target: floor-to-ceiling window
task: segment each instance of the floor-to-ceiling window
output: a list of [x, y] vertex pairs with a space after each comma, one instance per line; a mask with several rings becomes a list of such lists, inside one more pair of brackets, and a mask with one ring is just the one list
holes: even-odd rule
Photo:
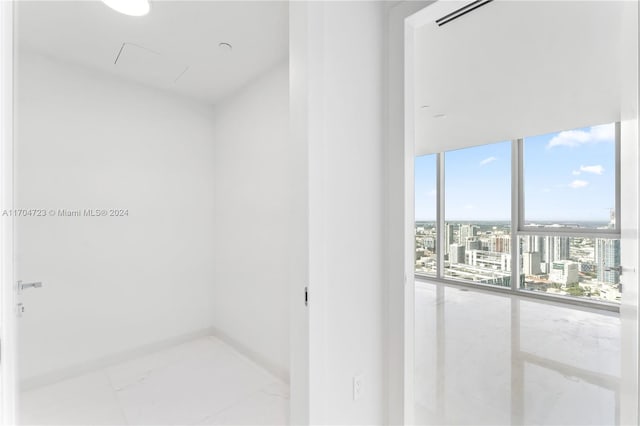
[[506, 289], [526, 294], [555, 297], [559, 301], [585, 300], [612, 308], [619, 304], [622, 288], [620, 283], [619, 134], [617, 123], [612, 123], [525, 137], [513, 140], [417, 157], [415, 162], [416, 214], [416, 275], [438, 280]]

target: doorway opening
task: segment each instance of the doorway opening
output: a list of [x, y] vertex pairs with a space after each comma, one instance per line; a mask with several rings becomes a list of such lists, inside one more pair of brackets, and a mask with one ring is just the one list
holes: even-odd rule
[[637, 247], [638, 37], [637, 2], [435, 2], [408, 18], [405, 28], [405, 127], [407, 135], [405, 150], [414, 154], [414, 163], [405, 167], [407, 191], [415, 194], [405, 219], [413, 224], [411, 238], [415, 249], [405, 261], [416, 280], [404, 318], [411, 318], [406, 349], [413, 360], [404, 381], [414, 384], [412, 410], [417, 424], [486, 423], [490, 424], [561, 423], [633, 423], [637, 421]]
[[295, 246], [287, 222], [295, 195], [288, 188], [295, 160], [289, 153], [288, 2], [152, 2], [145, 16], [131, 16], [111, 8], [116, 2], [42, 2], [16, 2], [14, 14], [14, 208], [10, 213], [13, 221], [17, 310], [18, 424], [285, 424], [289, 418], [289, 346], [290, 260]]

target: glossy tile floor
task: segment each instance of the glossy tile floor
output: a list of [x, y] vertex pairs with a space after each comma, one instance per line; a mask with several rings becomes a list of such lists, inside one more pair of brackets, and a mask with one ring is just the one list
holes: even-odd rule
[[417, 423], [443, 425], [610, 425], [618, 424], [620, 365], [620, 321], [617, 315], [593, 311], [573, 309], [567, 306], [544, 303], [530, 299], [424, 283], [416, 283], [416, 346], [415, 351], [416, 373], [415, 390]]
[[23, 392], [20, 412], [22, 424], [55, 425], [281, 425], [288, 423], [289, 394], [287, 385], [237, 352], [232, 348], [214, 337], [205, 337], [172, 348], [48, 386]]

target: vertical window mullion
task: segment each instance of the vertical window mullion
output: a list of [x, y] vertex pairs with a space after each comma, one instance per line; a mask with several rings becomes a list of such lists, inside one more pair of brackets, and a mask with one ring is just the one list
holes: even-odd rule
[[520, 228], [520, 220], [523, 215], [521, 210], [523, 197], [522, 190], [522, 157], [521, 152], [522, 144], [520, 139], [512, 140], [511, 153], [511, 286], [511, 290], [515, 291], [519, 290], [520, 265], [519, 258], [519, 240], [518, 231]]
[[518, 182], [517, 181], [518, 195], [518, 201], [517, 205], [518, 211], [516, 231], [521, 231], [525, 223], [525, 214], [524, 210], [525, 206], [524, 187], [524, 138], [520, 138], [516, 140], [517, 159], [516, 170]]
[[615, 194], [614, 215], [615, 224], [614, 231], [621, 232], [621, 124], [619, 121], [615, 123]]
[[444, 278], [444, 256], [445, 252], [444, 247], [445, 243], [445, 227], [444, 223], [445, 217], [444, 213], [445, 211], [445, 196], [444, 189], [445, 185], [444, 178], [445, 175], [444, 164], [445, 153], [438, 153], [436, 159], [437, 180], [436, 223], [437, 247], [437, 263], [436, 278]]

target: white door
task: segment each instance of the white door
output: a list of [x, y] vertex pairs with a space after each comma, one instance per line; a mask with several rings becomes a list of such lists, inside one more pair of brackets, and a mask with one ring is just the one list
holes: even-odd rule
[[15, 315], [14, 273], [13, 262], [13, 217], [1, 213], [6, 211], [10, 212], [13, 207], [13, 130], [12, 126], [13, 92], [13, 0], [0, 0], [0, 7], [0, 337], [1, 341], [0, 356], [0, 425], [16, 424], [17, 394], [17, 319]]

